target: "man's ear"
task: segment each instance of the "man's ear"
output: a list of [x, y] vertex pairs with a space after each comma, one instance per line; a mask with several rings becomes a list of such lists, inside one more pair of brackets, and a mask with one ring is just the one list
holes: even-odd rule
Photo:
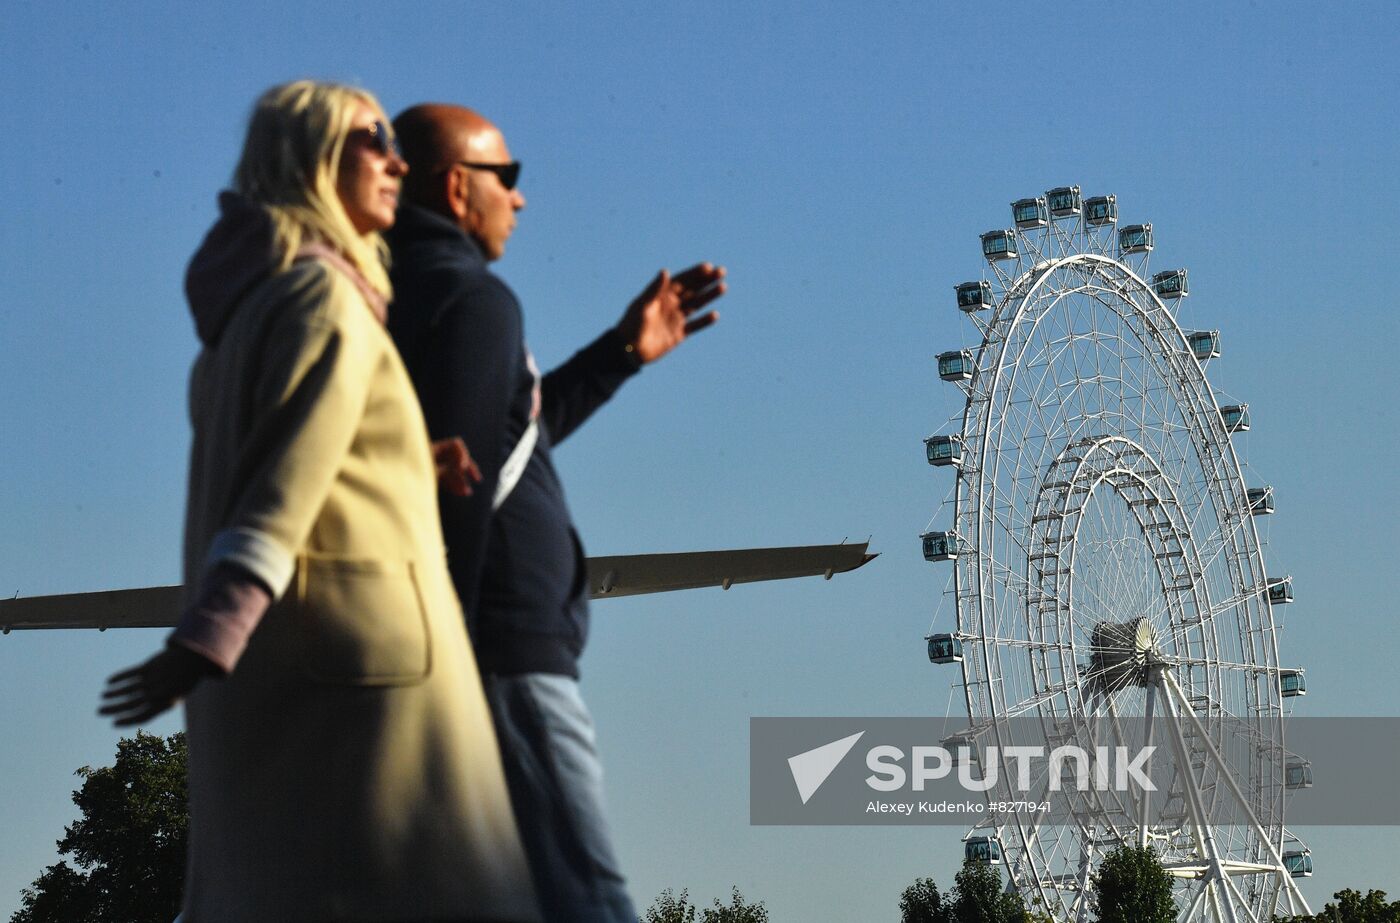
[[468, 213], [468, 207], [470, 200], [469, 171], [453, 167], [448, 169], [444, 175], [444, 195], [447, 206], [459, 223], [463, 223]]

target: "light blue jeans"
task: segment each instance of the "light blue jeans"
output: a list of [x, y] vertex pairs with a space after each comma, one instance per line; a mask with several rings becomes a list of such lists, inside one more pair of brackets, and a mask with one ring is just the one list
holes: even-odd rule
[[482, 677], [492, 711], [513, 808], [546, 923], [634, 923], [637, 919], [615, 856], [605, 815], [602, 768], [597, 753], [593, 723], [575, 679], [565, 675], [530, 673], [504, 676], [489, 674]]

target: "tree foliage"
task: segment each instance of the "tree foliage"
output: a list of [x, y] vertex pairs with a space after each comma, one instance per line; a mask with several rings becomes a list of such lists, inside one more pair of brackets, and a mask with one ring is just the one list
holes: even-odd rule
[[688, 891], [683, 889], [677, 897], [670, 888], [666, 888], [646, 910], [639, 919], [639, 923], [695, 923], [697, 910], [688, 898]]
[[1386, 892], [1381, 890], [1369, 890], [1364, 896], [1354, 889], [1345, 889], [1335, 893], [1332, 901], [1327, 903], [1320, 913], [1309, 916], [1285, 917], [1275, 917], [1275, 920], [1289, 920], [1293, 923], [1371, 923], [1400, 923], [1400, 901], [1388, 902]]
[[919, 878], [902, 892], [900, 902], [900, 923], [949, 923], [950, 909], [933, 878]]
[[735, 923], [769, 923], [769, 915], [762, 901], [748, 903], [738, 888], [734, 886], [728, 906], [715, 899], [711, 908], [700, 909], [690, 902], [687, 890], [682, 890], [678, 896], [669, 888], [664, 890], [640, 917], [640, 923], [698, 923]]
[[769, 915], [762, 901], [751, 903], [746, 901], [737, 887], [732, 887], [731, 900], [728, 905], [723, 905], [716, 898], [712, 908], [706, 908], [701, 915], [701, 923], [769, 923]]
[[954, 885], [948, 892], [941, 894], [933, 878], [921, 878], [905, 889], [900, 900], [901, 923], [1049, 923], [1049, 916], [1030, 912], [1019, 894], [1006, 891], [998, 870], [992, 865], [968, 861], [955, 876]]
[[1172, 879], [1163, 868], [1153, 848], [1123, 845], [1109, 853], [1092, 876], [1091, 883], [1099, 923], [1175, 923], [1177, 910], [1172, 893]]
[[182, 732], [166, 738], [138, 732], [137, 737], [120, 740], [114, 765], [95, 769], [85, 766], [75, 772], [84, 781], [72, 797], [81, 814], [58, 842], [59, 854], [72, 857], [47, 868], [22, 895], [22, 906], [11, 916], [11, 923], [169, 923], [179, 910], [184, 872], [188, 821], [185, 736]]
[[950, 895], [952, 915], [951, 920], [955, 923], [1023, 923], [1027, 917], [1027, 911], [1022, 899], [1017, 893], [1006, 891], [997, 868], [989, 864], [968, 861], [955, 876], [955, 883]]

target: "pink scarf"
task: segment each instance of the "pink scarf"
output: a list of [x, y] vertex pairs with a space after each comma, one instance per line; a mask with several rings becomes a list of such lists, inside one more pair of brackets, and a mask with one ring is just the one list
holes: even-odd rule
[[374, 289], [354, 265], [345, 259], [343, 255], [320, 240], [312, 240], [300, 245], [294, 259], [298, 261], [309, 259], [320, 259], [338, 269], [351, 279], [363, 296], [368, 306], [382, 326], [387, 323], [387, 300]]

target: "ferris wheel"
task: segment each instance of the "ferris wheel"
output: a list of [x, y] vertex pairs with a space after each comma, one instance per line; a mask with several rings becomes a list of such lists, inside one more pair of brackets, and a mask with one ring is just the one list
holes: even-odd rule
[[1293, 697], [1306, 694], [1304, 673], [1279, 663], [1275, 609], [1293, 601], [1292, 579], [1266, 571], [1257, 520], [1275, 509], [1271, 487], [1247, 483], [1233, 441], [1251, 425], [1247, 404], [1219, 401], [1204, 372], [1222, 352], [1219, 331], [1183, 329], [1176, 312], [1189, 290], [1185, 268], [1148, 273], [1155, 238], [1151, 224], [1119, 225], [1115, 196], [1081, 197], [1079, 187], [1064, 187], [1012, 203], [1013, 227], [981, 234], [985, 277], [956, 286], [956, 300], [981, 346], [939, 354], [938, 375], [966, 392], [952, 431], [926, 439], [928, 463], [956, 471], [948, 517], [922, 536], [925, 559], [951, 562], [956, 631], [929, 634], [929, 657], [935, 663], [958, 664], [969, 725], [944, 743], [986, 760], [1023, 740], [1029, 723], [1054, 744], [1151, 743], [1152, 727], [1162, 727], [1173, 768], [1148, 763], [1156, 793], [1087, 793], [1056, 801], [1049, 812], [990, 812], [964, 837], [967, 858], [1001, 864], [1022, 896], [1062, 921], [1088, 920], [1090, 876], [1102, 856], [1120, 845], [1152, 845], [1174, 880], [1179, 919], [1243, 923], [1308, 909], [1293, 879], [1311, 874], [1312, 855], [1284, 826], [1284, 805], [1294, 790], [1312, 786], [1311, 769], [1283, 746], [1285, 717]]

